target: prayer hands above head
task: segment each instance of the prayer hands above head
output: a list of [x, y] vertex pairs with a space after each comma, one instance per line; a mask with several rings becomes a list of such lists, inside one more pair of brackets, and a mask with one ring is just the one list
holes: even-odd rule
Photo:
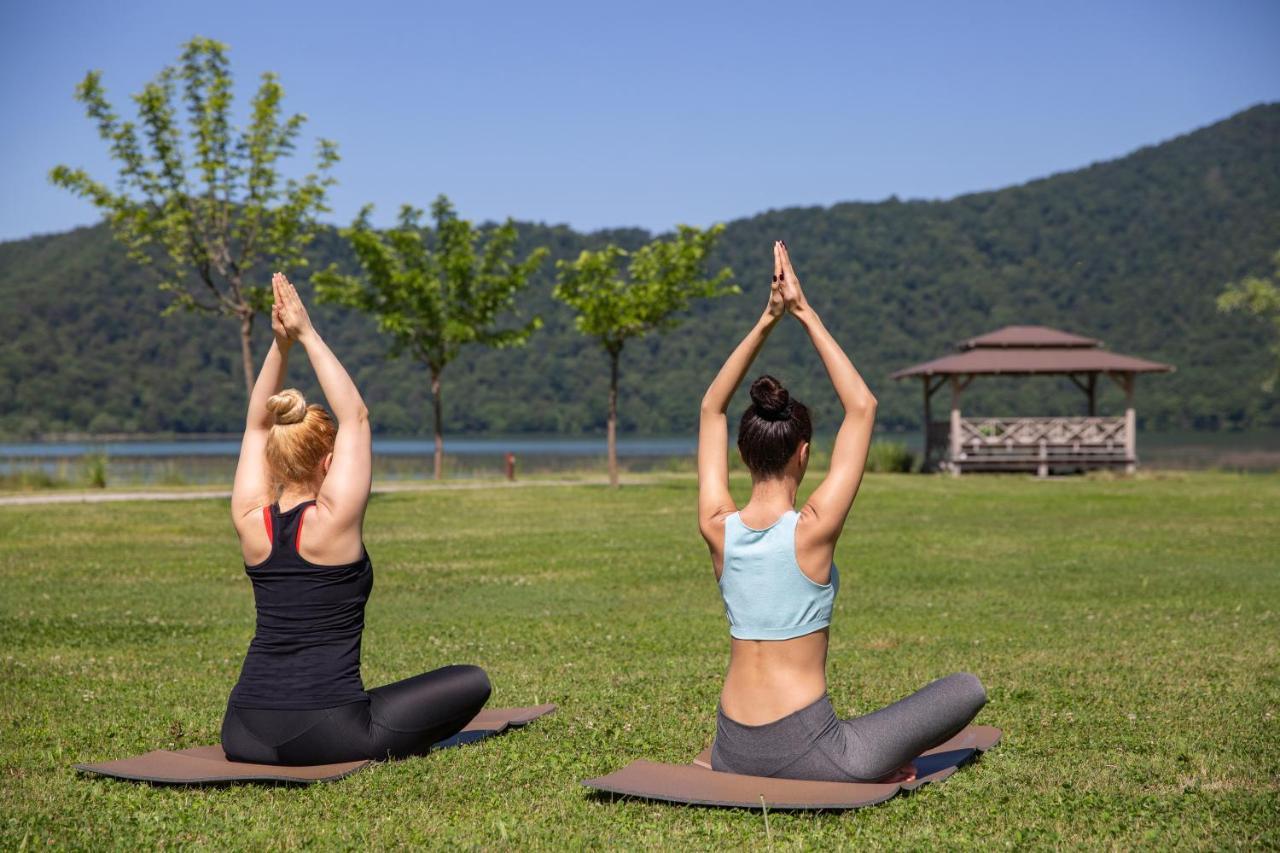
[[295, 288], [283, 274], [276, 272], [272, 278], [272, 284], [274, 301], [272, 311], [272, 328], [278, 343], [283, 339], [291, 342], [300, 340], [314, 330], [306, 310]]
[[278, 273], [272, 278], [273, 302], [271, 308], [271, 326], [275, 342], [279, 349], [286, 350], [293, 342], [288, 333], [281, 318], [281, 300], [276, 282], [279, 275]]
[[[787, 311], [781, 283], [775, 271], [772, 282], [768, 301], [765, 313], [771, 320], [776, 321], [780, 319]], [[775, 247], [775, 268], [776, 266], [776, 245]]]
[[775, 266], [772, 293], [780, 294], [785, 310], [793, 314], [808, 307], [798, 278], [792, 266], [787, 248], [784, 242], [779, 240], [774, 243], [774, 254]]

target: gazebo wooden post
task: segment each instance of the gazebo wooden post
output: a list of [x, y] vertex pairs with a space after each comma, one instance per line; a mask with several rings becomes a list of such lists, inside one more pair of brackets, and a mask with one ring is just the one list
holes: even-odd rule
[[926, 374], [922, 376], [923, 402], [924, 453], [921, 467], [921, 471], [927, 471], [929, 465], [932, 452], [931, 404], [930, 377]]
[[961, 393], [964, 387], [960, 381], [960, 375], [950, 375], [951, 397], [949, 443], [949, 450], [950, 470], [953, 476], [960, 476], [962, 472], [958, 460], [961, 454], [962, 440], [960, 401]]
[[1136, 469], [1137, 458], [1136, 453], [1136, 420], [1135, 397], [1136, 373], [1131, 371], [1124, 372], [1109, 372], [1108, 376], [1122, 388], [1125, 394], [1125, 440], [1124, 445], [1126, 474], [1133, 474]]
[[931, 376], [926, 374], [922, 375], [923, 405], [924, 453], [921, 467], [921, 471], [935, 471], [937, 466], [932, 462], [935, 453], [940, 449], [935, 441], [932, 417], [932, 396], [948, 381], [946, 376]]
[[1136, 373], [1129, 372], [1122, 375], [1124, 379], [1122, 384], [1125, 391], [1125, 432], [1126, 438], [1125, 449], [1127, 461], [1125, 469], [1127, 474], [1133, 474], [1136, 469], [1136, 412], [1134, 399], [1135, 395]]
[[1086, 379], [1082, 382], [1075, 374], [1071, 373], [1066, 374], [1068, 379], [1086, 395], [1087, 401], [1087, 413], [1090, 418], [1096, 416], [1096, 394], [1097, 372], [1090, 372], [1085, 374]]

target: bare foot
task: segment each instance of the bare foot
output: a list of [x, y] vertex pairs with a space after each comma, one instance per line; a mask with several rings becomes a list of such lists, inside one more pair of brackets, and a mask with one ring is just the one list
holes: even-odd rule
[[911, 761], [896, 770], [876, 781], [880, 783], [901, 783], [914, 781], [917, 777], [915, 766]]

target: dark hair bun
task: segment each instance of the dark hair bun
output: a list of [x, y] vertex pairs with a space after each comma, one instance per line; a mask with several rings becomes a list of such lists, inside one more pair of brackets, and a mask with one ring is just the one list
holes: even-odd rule
[[750, 390], [754, 413], [765, 420], [774, 421], [786, 420], [791, 416], [790, 394], [776, 378], [769, 375], [762, 375], [752, 383]]

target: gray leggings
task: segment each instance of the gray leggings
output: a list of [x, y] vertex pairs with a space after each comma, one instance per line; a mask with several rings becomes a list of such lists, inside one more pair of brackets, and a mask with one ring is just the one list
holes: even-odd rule
[[942, 743], [966, 727], [986, 702], [986, 693], [977, 676], [959, 672], [933, 682], [898, 702], [856, 719], [838, 720], [828, 696], [779, 720], [755, 727], [735, 722], [719, 710], [711, 761], [714, 770], [750, 775], [824, 781], [869, 781], [884, 777], [928, 749]]

